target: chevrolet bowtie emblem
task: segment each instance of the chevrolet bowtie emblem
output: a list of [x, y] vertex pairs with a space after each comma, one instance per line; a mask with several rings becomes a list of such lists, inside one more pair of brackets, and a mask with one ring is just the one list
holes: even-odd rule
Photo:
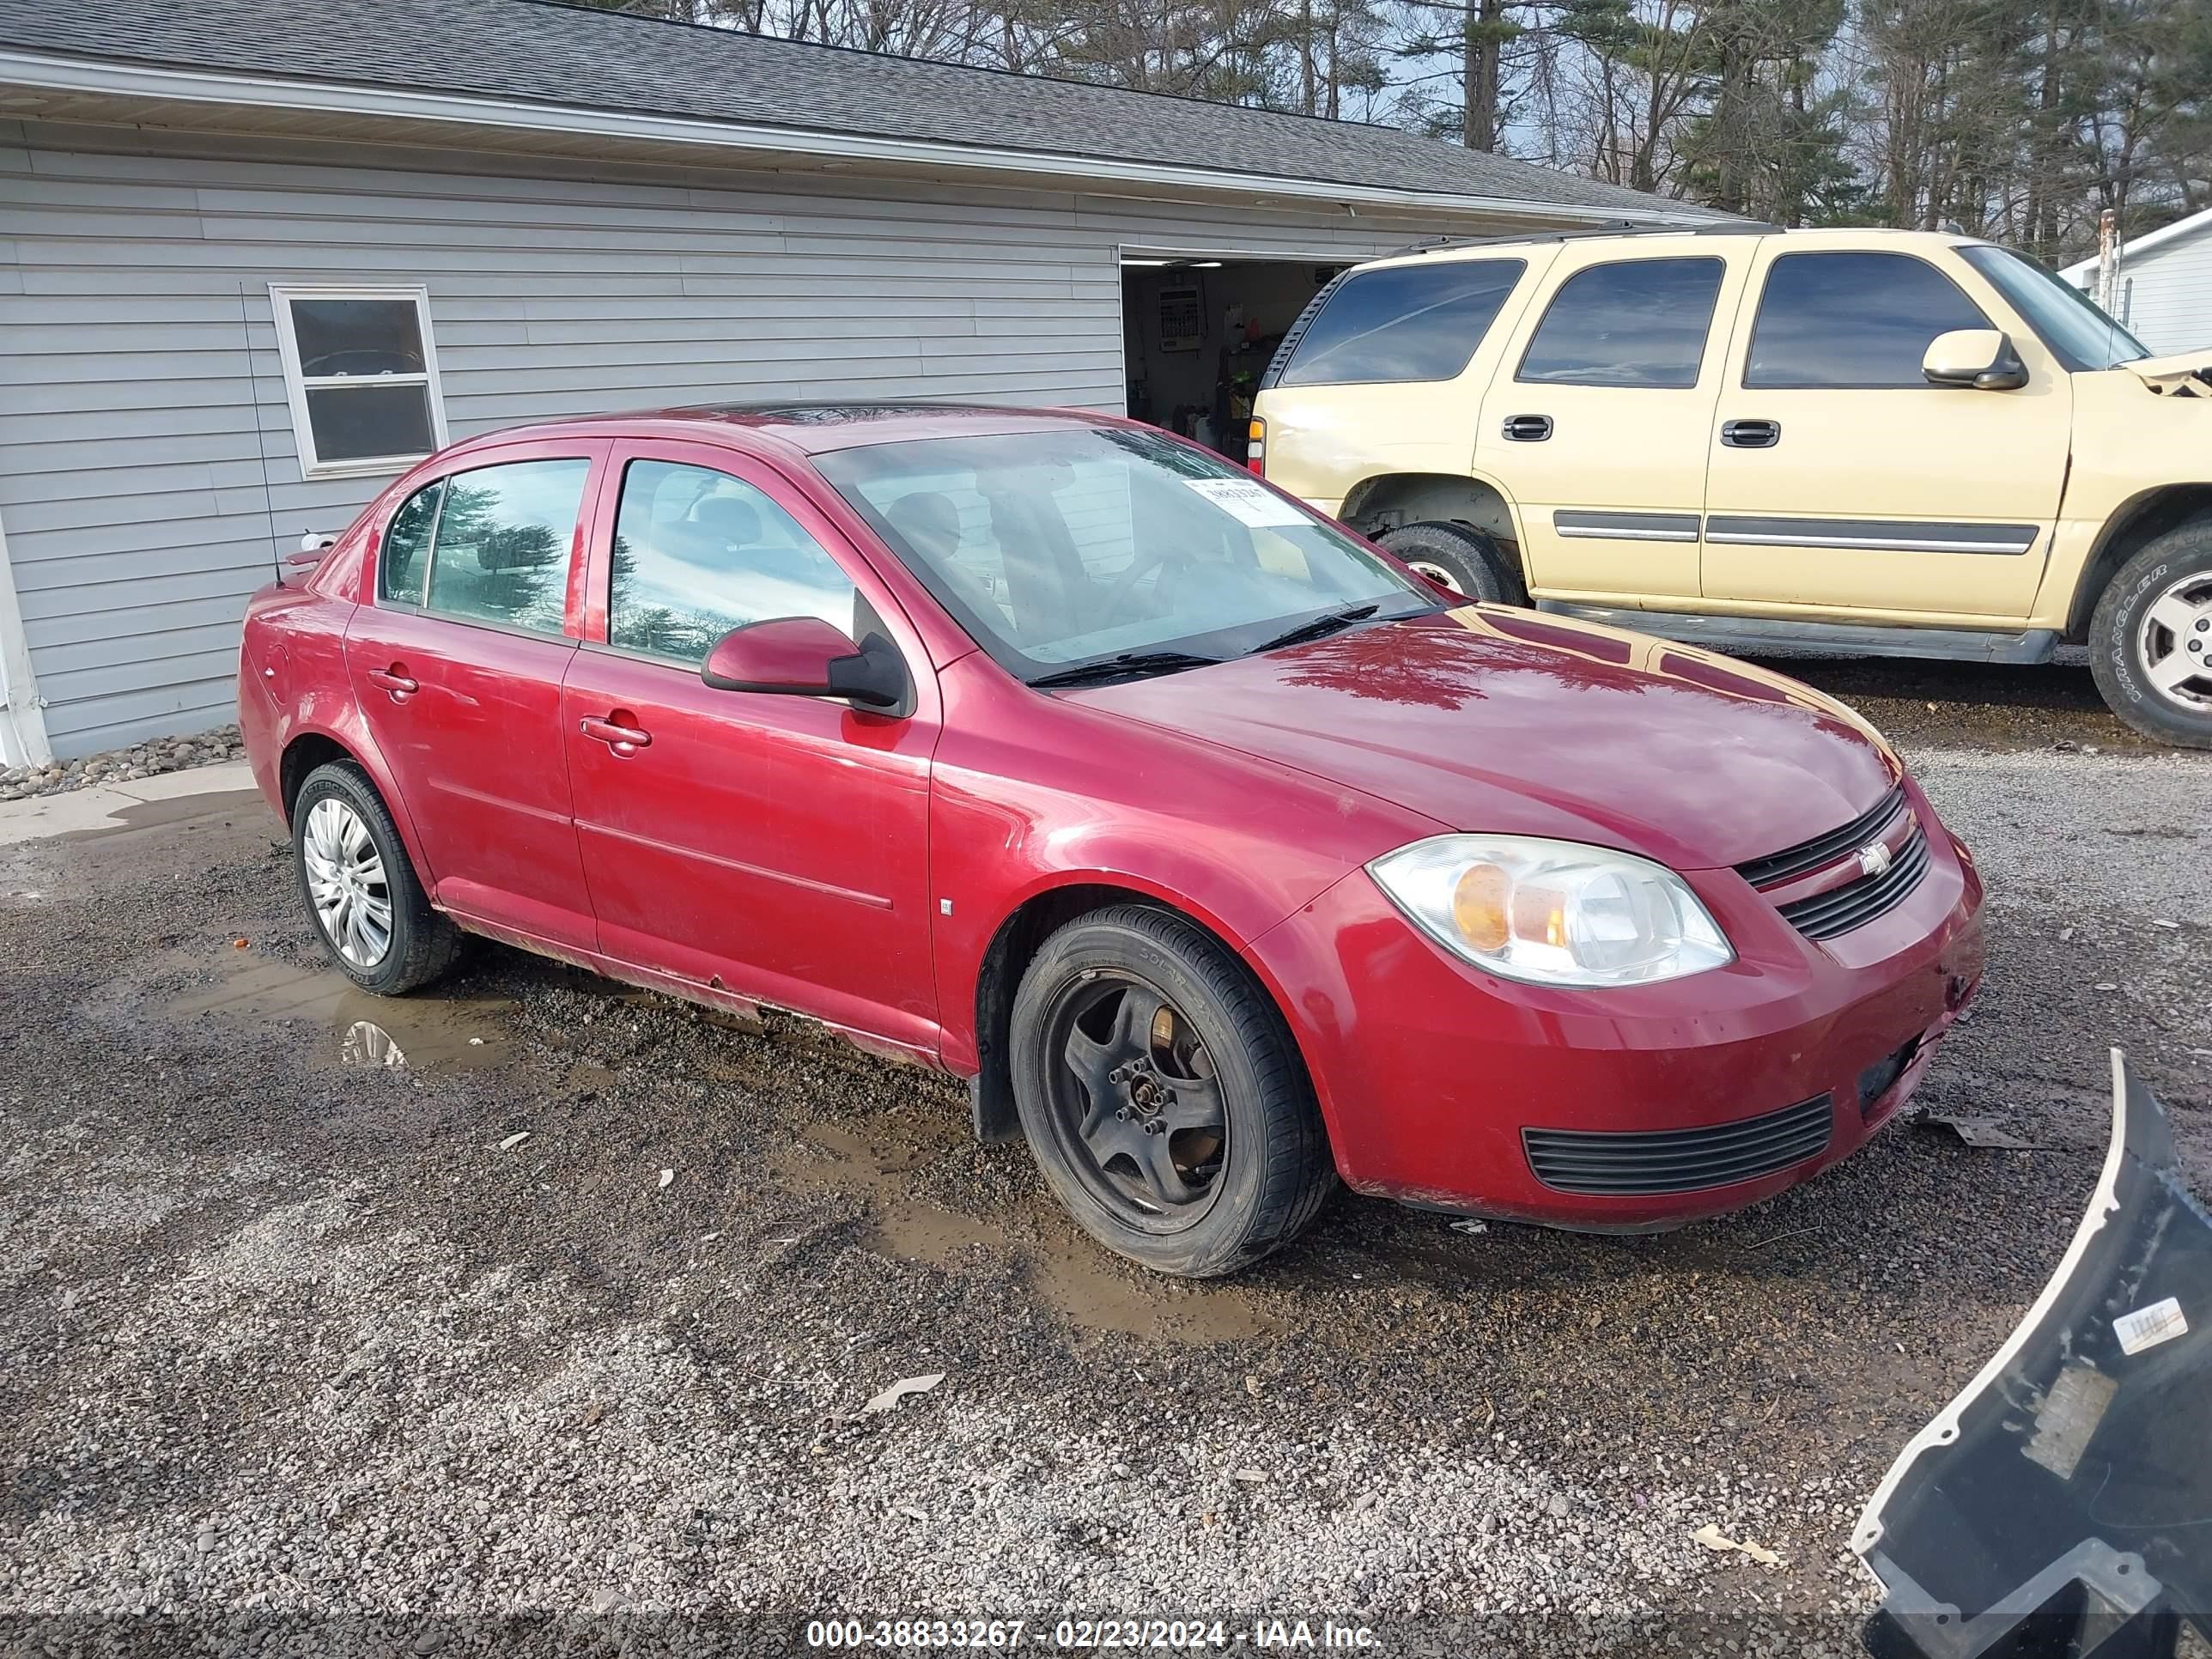
[[1892, 866], [1893, 856], [1887, 846], [1878, 842], [1859, 848], [1857, 860], [1863, 877], [1874, 878], [1885, 874]]

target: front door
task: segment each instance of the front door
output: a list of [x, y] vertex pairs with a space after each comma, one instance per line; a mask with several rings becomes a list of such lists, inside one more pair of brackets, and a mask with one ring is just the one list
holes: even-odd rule
[[[793, 485], [766, 465], [714, 446], [617, 445], [594, 539], [592, 626], [567, 677], [562, 726], [585, 867], [605, 951], [629, 961], [933, 1053], [937, 1025], [927, 894], [927, 789], [938, 727], [937, 689], [926, 653], [865, 562]], [[796, 615], [818, 616], [854, 637], [881, 630], [899, 647], [917, 681], [917, 711], [903, 720], [858, 709], [842, 701], [710, 690], [699, 673], [710, 645], [739, 623]]]
[[1505, 481], [1519, 505], [1524, 561], [1533, 595], [1626, 604], [1695, 596], [1698, 591], [1698, 518], [1704, 504], [1706, 436], [1719, 391], [1721, 349], [1708, 348], [1717, 319], [1731, 319], [1740, 291], [1744, 254], [1726, 255], [1685, 238], [1630, 253], [1617, 239], [1570, 245], [1553, 268], [1551, 301], [1522, 321], [1485, 398], [1472, 470]]
[[354, 613], [345, 647], [353, 691], [418, 833], [436, 901], [456, 913], [586, 950], [595, 937], [572, 817], [568, 773], [559, 747], [561, 684], [576, 649], [569, 602], [581, 509], [605, 443], [520, 445], [471, 457], [468, 469], [434, 481], [405, 499], [386, 526], [376, 557], [374, 600]]
[[[2033, 334], [2008, 318], [1962, 263], [1953, 274], [1913, 252], [1854, 250], [1789, 252], [1787, 238], [1762, 242], [1746, 325], [1738, 330], [1711, 437], [1702, 592], [1716, 610], [1845, 610], [1883, 619], [2021, 623], [2040, 584], [2067, 470], [2072, 381]], [[1932, 386], [1921, 363], [1929, 341], [1949, 330], [2004, 328], [2029, 371], [2028, 385], [2008, 392]]]

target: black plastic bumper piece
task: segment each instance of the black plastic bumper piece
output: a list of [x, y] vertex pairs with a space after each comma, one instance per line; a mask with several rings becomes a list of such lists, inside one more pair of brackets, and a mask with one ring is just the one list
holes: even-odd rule
[[2166, 1113], [2114, 1053], [2114, 1128], [2096, 1191], [2061, 1267], [2019, 1328], [1976, 1379], [1903, 1452], [1866, 1510], [1853, 1543], [1884, 1588], [1886, 1597], [1863, 1632], [1868, 1650], [1885, 1659], [2172, 1659], [2183, 1621], [2212, 1637], [2212, 1220], [2181, 1183]]

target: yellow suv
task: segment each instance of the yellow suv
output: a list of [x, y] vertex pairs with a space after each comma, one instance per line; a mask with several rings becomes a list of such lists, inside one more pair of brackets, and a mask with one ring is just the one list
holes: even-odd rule
[[1525, 604], [1734, 650], [1815, 647], [1856, 653], [2033, 662], [2086, 641], [2103, 696], [2138, 731], [2178, 744], [2212, 747], [2212, 350], [2157, 360], [2085, 297], [2020, 253], [1956, 235], [1881, 231], [1769, 231], [1732, 225], [1701, 233], [1607, 233], [1436, 246], [1352, 269], [1316, 296], [1276, 353], [1254, 409], [1254, 466], [1468, 596]]

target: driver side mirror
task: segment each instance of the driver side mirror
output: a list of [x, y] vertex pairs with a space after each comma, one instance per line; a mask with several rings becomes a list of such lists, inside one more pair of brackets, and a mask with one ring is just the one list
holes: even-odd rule
[[2017, 389], [2027, 384], [2027, 368], [2007, 336], [1994, 328], [1949, 331], [1933, 338], [1922, 360], [1924, 377], [1930, 384], [1992, 391]]
[[902, 656], [886, 638], [872, 633], [866, 647], [859, 646], [833, 624], [814, 617], [790, 617], [746, 623], [726, 634], [710, 650], [700, 676], [707, 687], [720, 690], [843, 699], [872, 711], [900, 718], [912, 712], [912, 687]]

